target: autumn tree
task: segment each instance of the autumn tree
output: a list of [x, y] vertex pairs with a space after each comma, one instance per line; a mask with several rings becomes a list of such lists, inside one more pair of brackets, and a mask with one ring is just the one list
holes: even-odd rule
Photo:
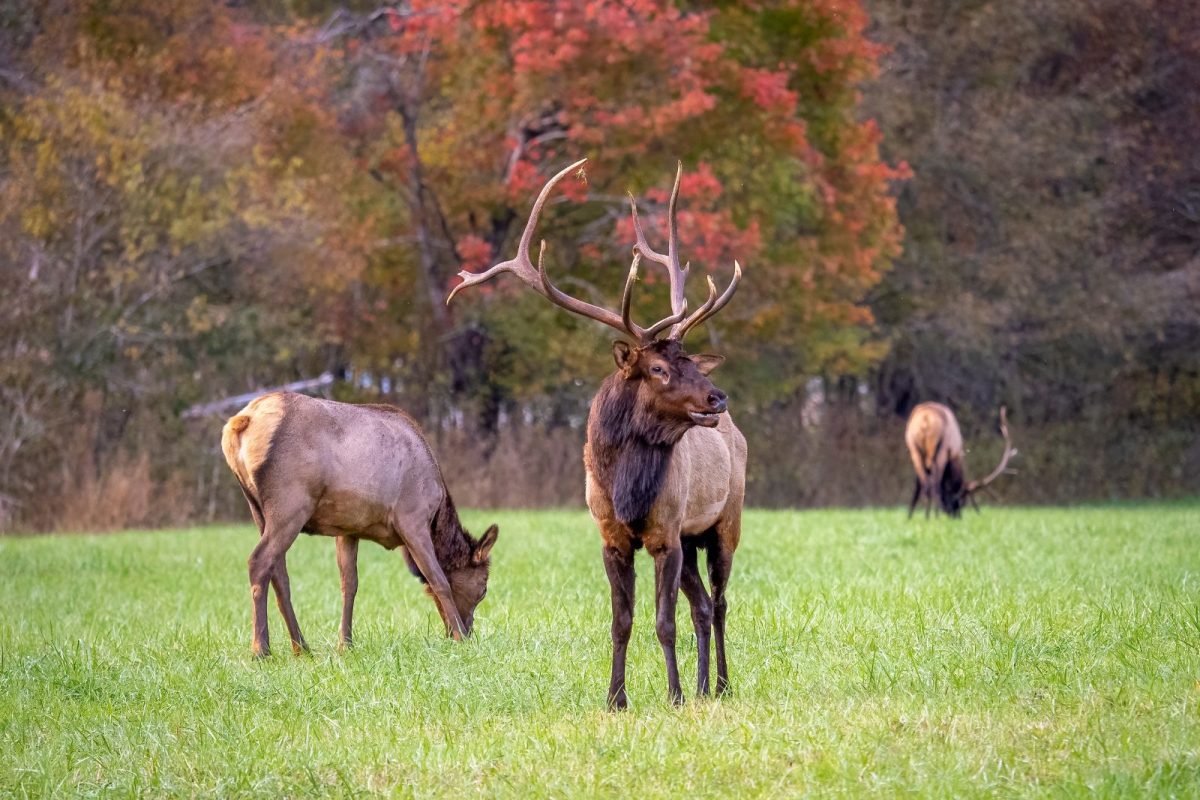
[[[639, 2], [421, 4], [360, 14], [338, 10], [319, 31], [323, 41], [341, 35], [351, 81], [345, 92], [344, 123], [369, 171], [401, 198], [403, 216], [394, 223], [408, 238], [388, 256], [384, 277], [400, 275], [398, 319], [414, 319], [427, 338], [413, 343], [412, 360], [437, 354], [426, 375], [446, 374], [456, 391], [485, 392], [491, 410], [506, 399], [544, 396], [561, 385], [563, 376], [601, 369], [592, 334], [502, 285], [484, 303], [447, 309], [441, 304], [459, 269], [479, 269], [510, 251], [533, 195], [555, 167], [580, 155], [592, 156], [585, 178], [568, 185], [542, 225], [557, 273], [593, 293], [612, 296], [626, 267], [631, 240], [625, 192], [642, 195], [652, 228], [661, 214], [675, 158], [685, 161], [680, 224], [684, 250], [701, 271], [728, 272], [736, 255], [752, 273], [736, 311], [708, 334], [732, 353], [769, 350], [774, 356], [743, 367], [747, 393], [766, 398], [792, 392], [803, 371], [858, 369], [880, 354], [867, 340], [871, 315], [858, 302], [898, 251], [899, 231], [888, 190], [889, 181], [905, 174], [880, 162], [876, 128], [857, 119], [857, 84], [871, 76], [878, 50], [863, 37], [864, 16], [857, 4], [782, 3], [701, 11], [649, 0]], [[642, 302], [662, 302], [662, 276], [649, 273]]]
[[[611, 301], [629, 262], [628, 191], [638, 196], [651, 236], [659, 236], [675, 159], [685, 162], [680, 221], [684, 249], [697, 271], [725, 279], [736, 256], [748, 269], [738, 302], [704, 332], [731, 360], [745, 411], [796, 394], [805, 374], [859, 371], [881, 355], [863, 299], [897, 254], [900, 234], [888, 187], [906, 172], [880, 161], [877, 129], [859, 115], [859, 84], [871, 78], [880, 51], [864, 37], [865, 17], [857, 1], [701, 5], [663, 0], [356, 3], [209, 3], [202, 0], [54, 0], [0, 6], [0, 305], [0, 504], [6, 517], [36, 526], [147, 523], [216, 507], [228, 496], [210, 427], [180, 417], [191, 404], [329, 370], [346, 377], [337, 390], [350, 398], [383, 394], [423, 417], [437, 434], [460, 422], [491, 442], [506, 415], [565, 431], [585, 410], [589, 384], [576, 378], [608, 369], [593, 326], [558, 313], [506, 283], [450, 309], [443, 302], [460, 269], [478, 269], [508, 254], [538, 186], [563, 163], [587, 155], [588, 170], [566, 185], [542, 224], [556, 277], [587, 295]], [[93, 500], [124, 491], [134, 512], [89, 520], [27, 502], [38, 495], [70, 496], [69, 509], [119, 507]], [[665, 306], [664, 277], [650, 270], [639, 288], [639, 306]]]
[[0, 489], [9, 509], [38, 525], [54, 524], [55, 505], [21, 508], [22, 497], [67, 494], [151, 450], [158, 456], [152, 470], [137, 468], [142, 491], [196, 463], [190, 445], [164, 447], [182, 435], [178, 414], [187, 404], [255, 380], [263, 371], [316, 367], [323, 346], [339, 335], [332, 307], [318, 292], [331, 285], [340, 293], [355, 268], [355, 220], [341, 207], [347, 170], [325, 154], [317, 168], [305, 158], [321, 152], [321, 107], [271, 79], [289, 66], [282, 54], [219, 7], [197, 4], [78, 4], [69, 16], [47, 12], [35, 22], [3, 96], [0, 244], [5, 265], [0, 292], [0, 397], [6, 426], [0, 433]]

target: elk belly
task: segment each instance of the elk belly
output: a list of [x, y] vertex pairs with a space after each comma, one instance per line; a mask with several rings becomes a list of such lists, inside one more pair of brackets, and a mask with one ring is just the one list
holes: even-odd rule
[[339, 490], [333, 489], [323, 493], [306, 527], [311, 532], [326, 536], [357, 535], [382, 543], [390, 537], [387, 524], [390, 508], [376, 498], [366, 496], [359, 492], [344, 489]]

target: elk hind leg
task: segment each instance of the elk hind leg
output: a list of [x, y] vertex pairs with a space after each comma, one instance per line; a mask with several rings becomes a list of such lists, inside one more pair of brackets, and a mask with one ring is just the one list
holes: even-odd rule
[[920, 477], [915, 478], [915, 487], [910, 502], [908, 513], [908, 520], [912, 518], [915, 509], [923, 492], [924, 487]]
[[718, 523], [717, 534], [709, 545], [707, 560], [713, 606], [713, 633], [717, 675], [716, 684], [716, 694], [720, 696], [728, 693], [730, 687], [725, 642], [726, 620], [728, 605], [726, 591], [732, 568], [734, 552], [740, 533], [740, 518], [725, 522]]
[[935, 485], [932, 473], [927, 472], [924, 486], [925, 504], [925, 518], [930, 520], [934, 499]]
[[[696, 543], [685, 541], [682, 546], [683, 552], [683, 562], [680, 583], [680, 587], [689, 602], [694, 629], [697, 641], [697, 696], [705, 696], [709, 694], [710, 660], [710, 641], [713, 617], [713, 609], [711, 600], [705, 588], [698, 569], [697, 559], [698, 547]], [[713, 532], [709, 531], [708, 536], [712, 536]]]
[[252, 651], [256, 657], [264, 657], [270, 654], [267, 618], [267, 587], [274, 577], [277, 567], [282, 566], [282, 557], [297, 537], [301, 527], [311, 514], [311, 508], [289, 510], [277, 513], [269, 509], [264, 509], [265, 522], [260, 540], [248, 559], [248, 570], [252, 601], [253, 621]]
[[[271, 581], [276, 597], [278, 607], [288, 631], [294, 654], [299, 655], [310, 650], [302, 635], [290, 598], [290, 581], [286, 565], [286, 553], [279, 557], [278, 563], [272, 571]], [[260, 540], [265, 532], [265, 521], [261, 507], [255, 496], [242, 485], [242, 490], [250, 507], [253, 518], [260, 531]]]
[[293, 653], [299, 655], [309, 652], [309, 648], [301, 632], [295, 612], [290, 597], [290, 580], [286, 564], [286, 552], [279, 556], [272, 572], [271, 581], [280, 613], [283, 618], [290, 637]]

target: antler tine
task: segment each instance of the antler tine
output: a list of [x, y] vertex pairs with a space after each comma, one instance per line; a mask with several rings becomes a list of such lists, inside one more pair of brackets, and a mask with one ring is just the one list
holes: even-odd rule
[[588, 159], [584, 158], [566, 167], [551, 178], [542, 189], [535, 202], [519, 242], [516, 256], [512, 259], [500, 262], [481, 273], [472, 273], [464, 270], [457, 273], [463, 280], [451, 290], [446, 300], [448, 306], [457, 293], [464, 288], [486, 282], [503, 272], [512, 272], [526, 284], [540, 293], [544, 294], [542, 283], [529, 258], [529, 248], [542, 209], [555, 185], [562, 179], [585, 164]]
[[630, 309], [632, 294], [632, 288], [635, 282], [641, 254], [635, 250], [628, 278], [622, 295], [622, 319], [627, 331], [641, 342], [653, 341], [659, 332], [669, 326], [674, 324], [686, 314], [686, 299], [683, 308], [679, 314], [670, 316], [652, 326], [648, 329], [643, 329], [632, 322]]
[[545, 270], [544, 259], [546, 245], [544, 239], [540, 246], [537, 270], [539, 278], [539, 292], [555, 304], [569, 311], [605, 324], [640, 341], [652, 338], [647, 332], [629, 320], [628, 306], [632, 290], [632, 285], [636, 278], [637, 259], [632, 266], [623, 292], [622, 311], [621, 315], [570, 296], [560, 290], [552, 284]]
[[682, 162], [679, 160], [673, 187], [668, 206], [668, 254], [658, 253], [649, 246], [640, 223], [634, 198], [630, 193], [631, 214], [637, 241], [635, 247], [646, 258], [665, 267], [668, 272], [670, 287], [672, 315], [677, 315], [684, 309], [685, 301], [684, 287], [689, 270], [688, 266], [680, 267], [678, 246], [677, 204], [682, 172]]
[[677, 313], [686, 306], [686, 300], [684, 294], [684, 286], [687, 275], [687, 269], [680, 267], [678, 240], [677, 205], [682, 173], [682, 160], [677, 162], [677, 170], [668, 207], [668, 256], [669, 262], [672, 311]]
[[629, 331], [633, 331], [636, 327], [632, 320], [631, 311], [632, 290], [637, 278], [637, 274], [641, 258], [641, 254], [635, 251], [622, 296], [621, 307], [621, 316], [624, 327]]
[[652, 340], [663, 330], [677, 324], [687, 316], [687, 305], [686, 298], [678, 312], [661, 320], [653, 325], [645, 331], [645, 336], [647, 340]]
[[[742, 269], [739, 263], [735, 258], [734, 265], [734, 275], [726, 289], [716, 301], [711, 304], [707, 302], [694, 316], [681, 325], [677, 326], [671, 333], [671, 338], [681, 341], [688, 331], [709, 319], [723, 309], [734, 295], [742, 277]], [[716, 291], [709, 276], [711, 291]]]
[[715, 284], [710, 274], [706, 279], [708, 290], [707, 300], [693, 313], [675, 327], [671, 334], [671, 338], [681, 341], [689, 329], [708, 314], [717, 300], [717, 292]]
[[967, 493], [972, 493], [985, 488], [999, 476], [1006, 471], [1009, 460], [1019, 452], [1012, 446], [1006, 419], [1006, 406], [1000, 405], [1000, 430], [1005, 442], [1005, 450], [998, 465], [988, 476], [981, 480], [973, 481], [967, 487]]
[[686, 300], [681, 315], [671, 315], [648, 329], [642, 329], [632, 321], [631, 312], [632, 289], [637, 277], [637, 273], [642, 255], [635, 249], [631, 266], [622, 296], [621, 315], [625, 330], [641, 342], [651, 342], [659, 332], [668, 326], [676, 323], [686, 311]]

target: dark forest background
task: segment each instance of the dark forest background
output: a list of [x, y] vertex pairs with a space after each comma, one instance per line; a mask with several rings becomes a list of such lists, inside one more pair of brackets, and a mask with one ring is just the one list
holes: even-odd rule
[[[730, 357], [716, 375], [749, 442], [751, 505], [901, 504], [913, 480], [901, 439], [905, 416], [919, 400], [942, 399], [959, 412], [974, 473], [987, 471], [1000, 450], [995, 409], [1006, 402], [1021, 473], [997, 484], [1006, 502], [1058, 502], [1175, 496], [1200, 492], [1200, 4], [1187, 0], [827, 0], [699, 3], [638, 0], [377, 3], [243, 0], [0, 0], [0, 530], [97, 529], [241, 518], [245, 510], [217, 447], [221, 423], [238, 407], [205, 405], [260, 388], [328, 376], [319, 391], [341, 399], [396, 402], [422, 420], [460, 506], [581, 504], [583, 423], [590, 395], [611, 366], [607, 331], [557, 310], [509, 277], [442, 303], [457, 274], [510, 256], [537, 188], [562, 165], [589, 156], [586, 174], [565, 181], [540, 226], [558, 282], [592, 301], [615, 305], [633, 244], [624, 193], [637, 193], [653, 239], [659, 242], [675, 159], [685, 162], [680, 221], [683, 256], [724, 285], [736, 257], [747, 269], [738, 297], [688, 343]], [[665, 276], [647, 273], [634, 300], [646, 319], [667, 307]]]

